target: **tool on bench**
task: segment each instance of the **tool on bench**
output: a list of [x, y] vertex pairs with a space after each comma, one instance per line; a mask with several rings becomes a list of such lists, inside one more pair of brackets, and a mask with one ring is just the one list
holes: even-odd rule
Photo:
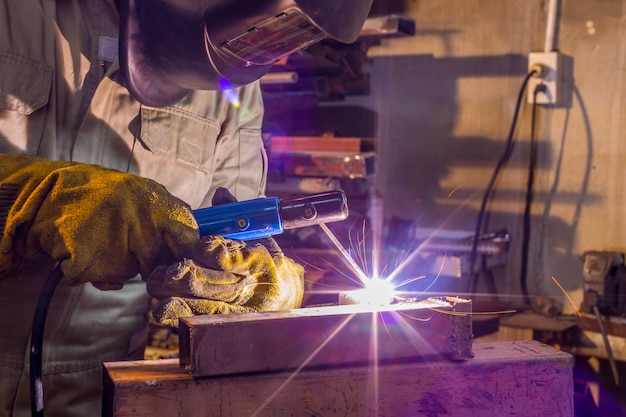
[[583, 285], [584, 293], [583, 297], [582, 310], [595, 316], [600, 331], [616, 386], [620, 386], [620, 380], [616, 362], [613, 354], [603, 316], [609, 317], [626, 317], [626, 267], [623, 253], [607, 251], [587, 251], [582, 254], [584, 280]]

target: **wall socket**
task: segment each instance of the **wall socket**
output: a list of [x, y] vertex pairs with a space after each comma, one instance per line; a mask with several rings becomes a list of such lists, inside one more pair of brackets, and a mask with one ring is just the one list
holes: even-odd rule
[[528, 83], [527, 97], [528, 103], [533, 103], [535, 90], [539, 85], [543, 85], [543, 91], [539, 92], [536, 97], [536, 104], [543, 104], [558, 105], [562, 104], [564, 96], [563, 85], [563, 55], [557, 52], [530, 52], [528, 60], [528, 68], [529, 72], [535, 69], [540, 72], [531, 77]]

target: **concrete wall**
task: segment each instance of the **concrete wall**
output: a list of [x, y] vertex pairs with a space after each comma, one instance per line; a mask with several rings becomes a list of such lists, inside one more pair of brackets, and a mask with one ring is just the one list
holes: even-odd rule
[[[528, 52], [543, 51], [548, 1], [535, 0], [407, 0], [405, 13], [416, 20], [417, 30], [415, 37], [385, 40], [381, 46], [370, 49], [372, 85], [371, 96], [350, 98], [346, 103], [362, 105], [378, 112], [379, 163], [375, 189], [383, 197], [385, 217], [400, 217], [420, 228], [473, 231], [481, 199], [497, 162], [505, 148], [519, 90], [527, 72]], [[536, 112], [537, 163], [532, 210], [528, 286], [531, 295], [562, 296], [550, 277], [556, 277], [579, 305], [582, 299], [582, 252], [589, 250], [626, 250], [625, 158], [626, 154], [626, 0], [563, 0], [557, 49], [571, 59], [573, 71], [566, 103], [556, 107], [540, 106]], [[513, 153], [500, 175], [489, 208], [488, 230], [507, 229], [514, 239], [505, 266], [496, 272], [499, 292], [519, 295], [522, 222], [529, 163], [532, 106], [524, 101], [516, 130]]]

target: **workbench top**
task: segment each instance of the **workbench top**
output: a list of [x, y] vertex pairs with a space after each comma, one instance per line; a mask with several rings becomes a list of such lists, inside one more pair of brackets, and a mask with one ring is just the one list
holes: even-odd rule
[[214, 417], [275, 416], [313, 417], [362, 416], [442, 417], [479, 415], [485, 417], [499, 417], [503, 415], [573, 417], [573, 359], [571, 355], [535, 341], [514, 342], [486, 342], [474, 344], [474, 358], [460, 361], [437, 360], [390, 363], [368, 366], [305, 370], [298, 372], [267, 372], [218, 377], [195, 378], [182, 368], [177, 359], [105, 363], [105, 391], [104, 416], [210, 416]]

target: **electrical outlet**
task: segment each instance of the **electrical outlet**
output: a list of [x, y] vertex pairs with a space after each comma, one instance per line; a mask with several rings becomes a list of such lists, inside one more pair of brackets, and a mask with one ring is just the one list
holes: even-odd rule
[[557, 105], [562, 104], [564, 95], [563, 88], [563, 76], [562, 78], [563, 63], [562, 54], [555, 52], [530, 52], [528, 62], [528, 71], [536, 70], [539, 72], [529, 79], [527, 94], [528, 103], [533, 103], [535, 90], [539, 85], [543, 89], [536, 95], [536, 104], [546, 104]]

